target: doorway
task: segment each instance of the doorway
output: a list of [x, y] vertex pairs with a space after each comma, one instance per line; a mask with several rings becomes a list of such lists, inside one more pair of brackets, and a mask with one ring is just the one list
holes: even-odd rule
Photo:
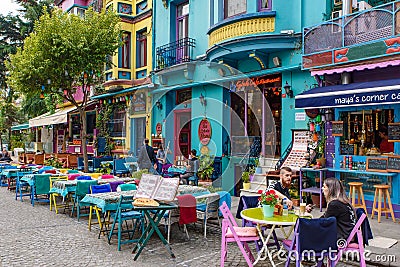
[[183, 110], [175, 111], [175, 117], [174, 115], [175, 120], [174, 141], [174, 152], [175, 160], [177, 156], [183, 156], [187, 159], [189, 155], [191, 148], [191, 111], [192, 110], [188, 109]]

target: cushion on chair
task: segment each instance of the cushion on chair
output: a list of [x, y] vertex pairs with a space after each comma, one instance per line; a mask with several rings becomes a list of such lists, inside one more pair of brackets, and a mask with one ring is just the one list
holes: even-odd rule
[[56, 174], [56, 170], [52, 169], [54, 170], [45, 170], [44, 173]]
[[114, 178], [114, 176], [110, 174], [103, 174], [101, 177], [101, 179], [110, 179]]
[[126, 212], [122, 212], [121, 214], [121, 218], [134, 217], [139, 217], [143, 214], [141, 212], [137, 211], [128, 211]]
[[92, 180], [92, 177], [90, 176], [80, 175], [82, 176], [79, 176], [75, 179], [78, 180]]
[[68, 175], [68, 180], [74, 180], [78, 177], [82, 175], [80, 174], [76, 173], [78, 174], [72, 174]]
[[[234, 230], [239, 237], [257, 237], [257, 231], [255, 227], [240, 227], [234, 226]], [[227, 238], [232, 237], [234, 237], [233, 233], [231, 231], [229, 227], [226, 234], [226, 236]]]
[[358, 243], [352, 243], [348, 244], [347, 248], [358, 249], [359, 247]]

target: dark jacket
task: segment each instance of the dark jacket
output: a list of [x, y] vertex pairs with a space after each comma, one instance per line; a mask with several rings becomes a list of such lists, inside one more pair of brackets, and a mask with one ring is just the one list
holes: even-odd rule
[[[364, 246], [367, 245], [368, 245], [368, 241], [369, 239], [373, 239], [373, 237], [372, 233], [368, 219], [368, 216], [367, 216], [361, 225], [361, 229], [363, 238], [363, 242]], [[359, 219], [363, 213], [365, 213], [364, 209], [362, 208], [358, 208], [356, 211], [357, 218]]]
[[156, 158], [154, 151], [154, 150], [151, 146], [147, 145], [145, 145], [141, 147], [141, 148], [138, 159], [138, 165], [140, 169], [146, 169], [150, 170], [157, 161]]

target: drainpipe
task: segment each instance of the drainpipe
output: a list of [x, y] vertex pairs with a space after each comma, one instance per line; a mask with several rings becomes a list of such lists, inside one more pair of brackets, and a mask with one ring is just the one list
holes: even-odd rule
[[[155, 46], [155, 38], [156, 34], [155, 19], [156, 15], [155, 0], [152, 0], [152, 28], [151, 30], [153, 31], [152, 38], [152, 51], [155, 51], [156, 51]], [[152, 69], [154, 69], [155, 65], [155, 59], [156, 57], [155, 52], [154, 52], [152, 56]], [[154, 83], [153, 79], [155, 78], [153, 76], [152, 78], [152, 82]]]
[[343, 16], [350, 14], [351, 14], [352, 8], [352, 0], [342, 0], [342, 8]]

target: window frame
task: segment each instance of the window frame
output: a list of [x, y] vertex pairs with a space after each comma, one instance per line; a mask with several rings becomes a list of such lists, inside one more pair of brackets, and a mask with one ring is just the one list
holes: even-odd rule
[[[229, 4], [228, 6], [229, 1], [233, 1], [231, 0], [223, 0], [223, 15], [224, 19], [226, 19], [240, 15], [245, 14], [246, 14], [247, 10], [247, 0], [243, 0], [241, 1], [245, 1], [246, 5], [245, 4], [246, 8], [243, 12], [238, 13], [228, 16], [228, 8]], [[236, 0], [239, 1], [241, 0]]]
[[[120, 63], [121, 68], [130, 69], [131, 67], [131, 33], [127, 31], [124, 31], [122, 34], [122, 38], [123, 44], [121, 47], [121, 55], [120, 59], [121, 61], [121, 65]], [[126, 37], [124, 35], [128, 36], [127, 37], [127, 42], [126, 44], [125, 39]], [[127, 55], [125, 54], [127, 51]]]
[[268, 11], [272, 10], [272, 0], [264, 0], [267, 1], [268, 5], [268, 8], [266, 8], [262, 7], [262, 4], [263, 0], [258, 0], [258, 11]]
[[[140, 68], [148, 66], [147, 65], [147, 37], [146, 32], [147, 32], [146, 28], [140, 31], [137, 31], [136, 36], [136, 47], [137, 45], [136, 54], [136, 68]], [[144, 44], [143, 52], [141, 44]], [[143, 54], [143, 63], [142, 60], [142, 52]]]

